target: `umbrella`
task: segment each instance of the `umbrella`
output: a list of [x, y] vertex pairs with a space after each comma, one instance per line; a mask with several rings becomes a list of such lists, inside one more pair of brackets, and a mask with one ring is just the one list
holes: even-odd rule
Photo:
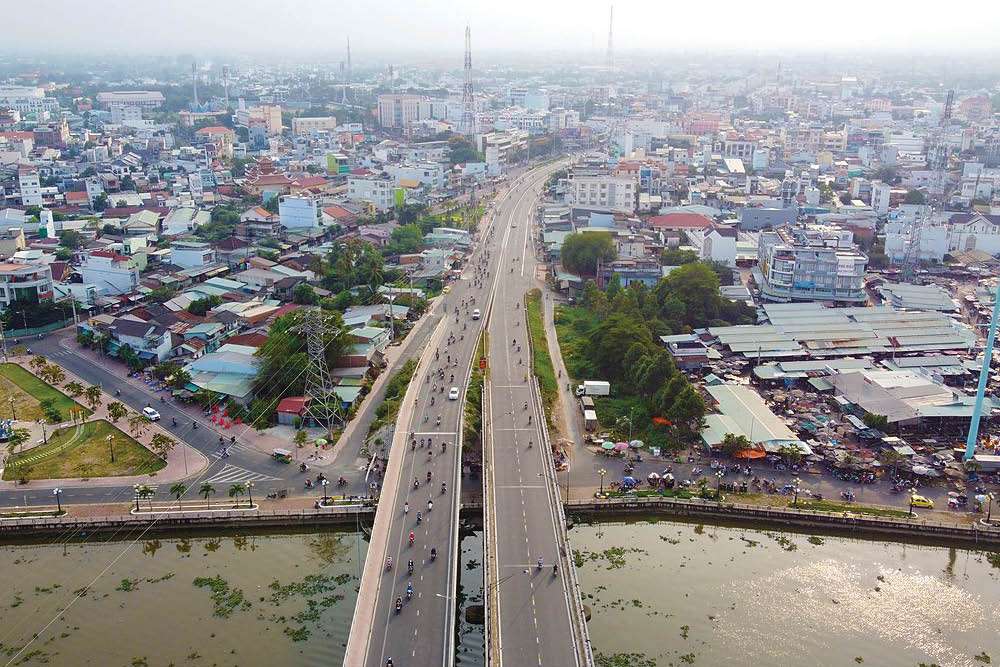
[[602, 443], [601, 448], [606, 451], [610, 451], [615, 449], [615, 445], [612, 441], [606, 441]]
[[624, 442], [619, 442], [614, 445], [614, 449], [619, 452], [626, 451], [628, 448], [628, 444]]
[[647, 479], [652, 480], [656, 480], [660, 479], [660, 475], [656, 472], [652, 472], [648, 474]]
[[623, 484], [628, 485], [634, 485], [636, 484], [636, 480], [631, 476], [627, 476], [623, 477]]
[[641, 448], [645, 445], [644, 444], [641, 440], [633, 440], [629, 442], [629, 446], [636, 449]]

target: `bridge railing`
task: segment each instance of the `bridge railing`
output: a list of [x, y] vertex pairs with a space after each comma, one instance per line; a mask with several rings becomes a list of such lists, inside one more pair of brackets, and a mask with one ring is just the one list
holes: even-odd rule
[[[564, 575], [568, 581], [567, 596], [571, 615], [570, 622], [577, 653], [583, 665], [590, 667], [594, 666], [594, 660], [583, 608], [581, 591], [570, 547], [564, 512], [560, 507], [554, 507], [554, 511], [557, 530], [557, 539]], [[553, 501], [557, 506], [561, 502], [556, 470], [550, 442], [550, 438], [537, 376], [532, 375], [533, 399], [540, 415], [541, 437], [541, 444], [545, 449], [546, 475]]]

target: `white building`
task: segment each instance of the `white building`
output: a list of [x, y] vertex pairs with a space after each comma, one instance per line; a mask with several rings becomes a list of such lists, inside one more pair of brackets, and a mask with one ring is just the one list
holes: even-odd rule
[[18, 181], [22, 204], [25, 206], [43, 206], [43, 201], [38, 170], [34, 167], [21, 165], [18, 170]]
[[889, 209], [891, 188], [889, 184], [884, 183], [880, 181], [875, 181], [871, 183], [871, 206], [879, 216], [887, 216]]
[[26, 263], [4, 262], [0, 264], [0, 308], [5, 308], [15, 301], [36, 301], [53, 298], [53, 286], [50, 266], [46, 263]]
[[393, 179], [396, 186], [401, 185], [401, 181], [415, 181], [434, 189], [444, 188], [445, 184], [445, 172], [444, 167], [441, 163], [426, 162], [424, 163], [402, 164], [388, 165], [385, 170]]
[[86, 256], [80, 266], [83, 283], [95, 285], [99, 293], [107, 295], [129, 294], [136, 290], [139, 284], [139, 271], [134, 261], [128, 257], [108, 250], [96, 250]]
[[97, 98], [98, 103], [104, 105], [111, 113], [111, 122], [118, 124], [142, 120], [142, 111], [157, 108], [166, 100], [160, 91], [116, 91], [98, 93]]
[[718, 262], [730, 267], [736, 267], [738, 231], [735, 226], [719, 225], [714, 224], [705, 229], [693, 228], [686, 232], [689, 243], [697, 249], [700, 259], [711, 262]]
[[201, 267], [214, 263], [216, 260], [216, 255], [215, 251], [208, 243], [193, 241], [176, 241], [171, 244], [171, 263], [186, 269]]
[[50, 112], [58, 110], [58, 101], [54, 98], [46, 97], [43, 89], [38, 87], [0, 87], [0, 109], [11, 109], [22, 114]]
[[635, 212], [637, 204], [638, 184], [635, 178], [621, 176], [601, 175], [594, 176], [574, 176], [570, 182], [570, 196], [574, 205], [603, 208], [620, 211], [630, 214]]
[[334, 132], [337, 126], [337, 121], [335, 117], [331, 116], [325, 117], [297, 117], [292, 119], [292, 133], [295, 135], [307, 135], [323, 131]]
[[363, 202], [372, 205], [376, 210], [381, 211], [391, 209], [394, 205], [394, 183], [390, 178], [379, 176], [351, 176], [348, 180], [348, 199], [353, 202]]
[[314, 228], [320, 226], [320, 209], [315, 200], [309, 197], [283, 196], [279, 200], [279, 214], [280, 224], [287, 229], [295, 229]]
[[781, 302], [798, 301], [830, 301], [850, 303], [864, 303], [867, 297], [864, 288], [864, 279], [868, 258], [855, 247], [851, 231], [817, 225], [802, 227], [785, 227], [761, 232], [758, 241], [758, 269], [754, 275], [761, 289], [761, 295], [764, 300]]
[[949, 252], [961, 252], [975, 250], [981, 251], [993, 255], [1000, 253], [1000, 215], [985, 215], [977, 213], [962, 213], [953, 215], [949, 221]]
[[378, 96], [378, 117], [379, 125], [384, 128], [390, 128], [401, 129], [413, 122], [430, 119], [431, 115], [431, 105], [429, 99], [420, 95], [404, 94], [384, 94]]

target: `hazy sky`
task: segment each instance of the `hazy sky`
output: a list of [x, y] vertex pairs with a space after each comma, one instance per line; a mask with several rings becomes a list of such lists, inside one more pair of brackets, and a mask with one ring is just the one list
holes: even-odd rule
[[[73, 0], [34, 0], [28, 4], [4, 0], [2, 50], [35, 53], [49, 51], [135, 51], [160, 53], [229, 51], [253, 53], [340, 53], [348, 33], [359, 62], [366, 55], [412, 52], [420, 54], [462, 53], [464, 24], [472, 25], [474, 51], [579, 51], [603, 54], [606, 46], [610, 3], [591, 0], [468, 0], [462, 3], [448, 0], [197, 0], [105, 0], [90, 3]], [[621, 0], [614, 3], [614, 40], [617, 53], [635, 49], [665, 51], [692, 50], [700, 52], [794, 50], [849, 52], [860, 49], [926, 52], [930, 50], [982, 51], [996, 49], [1000, 32], [1000, 0], [960, 0], [953, 2], [919, 0]]]

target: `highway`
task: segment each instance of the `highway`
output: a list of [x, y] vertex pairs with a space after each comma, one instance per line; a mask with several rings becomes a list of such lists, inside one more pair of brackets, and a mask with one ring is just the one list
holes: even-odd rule
[[[344, 665], [382, 667], [390, 657], [396, 667], [415, 665], [447, 665], [453, 662], [455, 599], [458, 571], [458, 524], [460, 477], [459, 433], [465, 394], [478, 337], [486, 320], [472, 318], [473, 308], [486, 313], [490, 298], [511, 276], [496, 271], [510, 261], [511, 253], [523, 254], [526, 240], [523, 224], [517, 231], [517, 247], [510, 245], [509, 224], [526, 215], [524, 189], [515, 189], [499, 195], [482, 226], [481, 237], [461, 279], [451, 284], [442, 312], [446, 313], [428, 343], [400, 410], [363, 575]], [[521, 177], [512, 187], [523, 181], [541, 185], [556, 166], [544, 166]], [[503, 301], [493, 320], [516, 317], [513, 301]], [[450, 387], [458, 387], [459, 400], [447, 400]], [[407, 583], [413, 583], [413, 598], [406, 599]], [[406, 563], [412, 558], [415, 570], [410, 574]], [[395, 600], [402, 599], [402, 609], [396, 613]], [[437, 548], [437, 559], [430, 559], [430, 549]], [[387, 558], [394, 560], [392, 570], [386, 569]], [[427, 511], [428, 499], [434, 502], [433, 511]], [[414, 532], [414, 545], [409, 544], [409, 532]], [[417, 522], [416, 511], [424, 512], [422, 520]], [[442, 492], [441, 481], [447, 482], [447, 492]], [[442, 452], [441, 441], [450, 443]]]
[[501, 278], [488, 327], [490, 369], [484, 422], [488, 425], [484, 456], [488, 495], [485, 503], [490, 564], [487, 591], [492, 619], [489, 648], [496, 663], [511, 665], [585, 665], [573, 620], [576, 610], [570, 560], [560, 546], [560, 504], [553, 478], [550, 452], [545, 445], [542, 430], [543, 412], [529, 372], [530, 358], [524, 300], [527, 291], [538, 285], [531, 232], [541, 182], [535, 181], [522, 188], [511, 214], [518, 225], [507, 227], [501, 246], [505, 249], [501, 262]]

